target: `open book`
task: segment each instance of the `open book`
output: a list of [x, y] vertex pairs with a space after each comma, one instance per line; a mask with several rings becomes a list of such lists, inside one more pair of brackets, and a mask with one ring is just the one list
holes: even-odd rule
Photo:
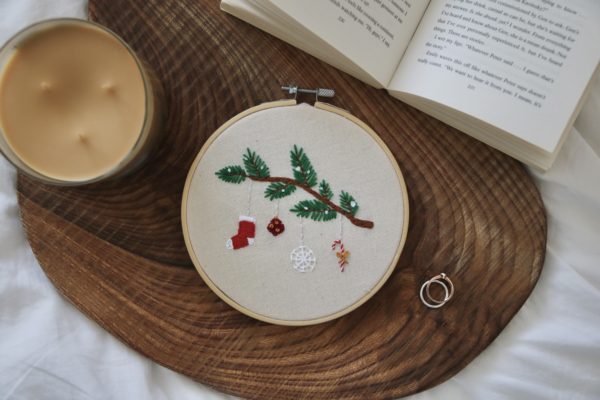
[[268, 0], [221, 0], [221, 8], [373, 86], [387, 89], [391, 95], [528, 164], [546, 169], [551, 165], [583, 102], [600, 60], [600, 0]]

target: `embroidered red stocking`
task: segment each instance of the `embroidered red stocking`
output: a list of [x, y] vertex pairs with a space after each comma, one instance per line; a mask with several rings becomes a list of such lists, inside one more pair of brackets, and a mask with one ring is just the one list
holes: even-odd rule
[[238, 230], [237, 234], [232, 237], [227, 241], [226, 246], [229, 249], [239, 249], [245, 247], [254, 243], [255, 233], [256, 219], [252, 217], [246, 216], [240, 216]]

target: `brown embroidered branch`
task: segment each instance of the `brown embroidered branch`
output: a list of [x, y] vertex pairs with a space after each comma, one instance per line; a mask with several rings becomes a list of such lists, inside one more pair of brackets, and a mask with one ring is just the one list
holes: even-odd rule
[[302, 189], [337, 212], [346, 217], [353, 225], [363, 228], [372, 229], [374, 225], [373, 221], [364, 220], [357, 218], [350, 213], [334, 203], [329, 199], [323, 196], [308, 186], [288, 177], [261, 177], [244, 174], [246, 178], [260, 182], [279, 183], [283, 183], [295, 186]]
[[270, 183], [265, 191], [265, 198], [271, 200], [280, 199], [292, 194], [296, 188], [300, 188], [311, 195], [316, 200], [301, 200], [289, 211], [301, 218], [310, 218], [315, 221], [329, 221], [335, 219], [338, 214], [348, 219], [353, 225], [364, 228], [371, 229], [375, 226], [372, 221], [364, 220], [355, 217], [359, 207], [352, 195], [342, 190], [339, 195], [340, 206], [331, 201], [334, 195], [329, 184], [323, 179], [319, 185], [318, 191], [311, 189], [318, 184], [317, 175], [308, 157], [301, 146], [294, 145], [290, 153], [290, 163], [292, 168], [293, 178], [283, 177], [272, 177], [268, 166], [256, 152], [248, 148], [242, 158], [244, 165], [229, 165], [215, 172], [216, 176], [224, 182], [239, 184], [248, 179], [259, 182], [265, 182]]

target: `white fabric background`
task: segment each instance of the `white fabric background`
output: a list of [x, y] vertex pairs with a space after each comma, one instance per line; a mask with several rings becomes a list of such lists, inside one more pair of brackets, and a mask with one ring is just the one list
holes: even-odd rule
[[[533, 172], [547, 209], [549, 228], [546, 262], [538, 284], [527, 302], [497, 339], [465, 369], [442, 385], [416, 395], [410, 399], [600, 399], [600, 80], [595, 82], [592, 95], [552, 169], [546, 173]], [[230, 398], [158, 365], [129, 349], [88, 319], [58, 295], [34, 259], [19, 222], [15, 188], [15, 171], [0, 157], [0, 399], [223, 399]], [[18, 29], [36, 20], [54, 16], [85, 16], [84, 0], [0, 0], [0, 42], [4, 41]]]

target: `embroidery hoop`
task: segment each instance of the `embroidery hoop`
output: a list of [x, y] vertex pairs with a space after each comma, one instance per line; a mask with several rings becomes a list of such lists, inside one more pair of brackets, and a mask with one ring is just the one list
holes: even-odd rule
[[[409, 216], [409, 206], [406, 185], [398, 164], [389, 149], [376, 133], [365, 123], [347, 111], [323, 102], [316, 101], [312, 107], [344, 118], [357, 126], [362, 130], [375, 142], [386, 157], [395, 174], [401, 192], [402, 214], [402, 224], [400, 228], [400, 237], [391, 261], [376, 283], [369, 288], [361, 297], [341, 309], [317, 317], [301, 319], [290, 319], [270, 316], [256, 311], [244, 304], [235, 300], [212, 279], [203, 266], [202, 260], [204, 254], [199, 254], [194, 247], [194, 239], [190, 231], [190, 188], [198, 171], [198, 166], [218, 138], [231, 127], [248, 117], [270, 109], [301, 106], [295, 99], [290, 99], [264, 103], [248, 109], [233, 117], [216, 130], [207, 140], [196, 157], [188, 173], [182, 197], [182, 226], [185, 243], [193, 263], [202, 278], [215, 294], [232, 307], [246, 315], [259, 320], [273, 324], [293, 326], [313, 325], [338, 318], [354, 310], [371, 298], [383, 285], [393, 272], [399, 259], [406, 240]], [[328, 238], [322, 245], [331, 253]], [[334, 260], [328, 268], [339, 270]], [[287, 220], [296, 222], [297, 216], [289, 216]], [[271, 216], [262, 216], [266, 223]], [[291, 230], [286, 224], [286, 233]], [[326, 268], [321, 265], [316, 268]]]

